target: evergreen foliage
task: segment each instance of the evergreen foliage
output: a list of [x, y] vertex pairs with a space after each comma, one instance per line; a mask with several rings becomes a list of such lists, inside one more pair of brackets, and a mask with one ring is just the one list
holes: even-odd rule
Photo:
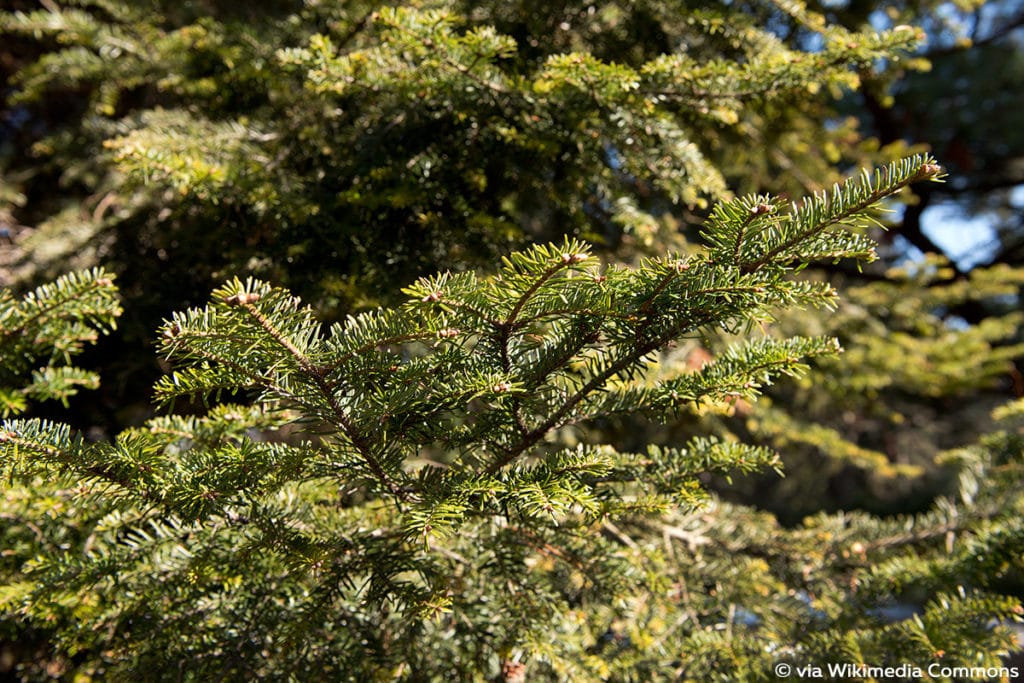
[[[9, 0], [0, 16], [0, 286], [0, 384], [0, 434], [0, 673], [28, 680], [776, 680], [776, 664], [995, 666], [1014, 645], [1006, 624], [1021, 617], [1021, 275], [1012, 186], [1019, 184], [1017, 130], [1003, 130], [1019, 96], [1019, 2], [672, 2], [313, 2]], [[909, 253], [903, 241], [936, 252], [919, 222], [926, 207], [950, 196], [1000, 208], [1002, 220], [990, 268]], [[113, 272], [126, 302], [118, 333], [72, 368], [69, 361], [119, 316]], [[932, 183], [939, 170], [924, 141], [957, 171], [951, 183]], [[97, 366], [105, 381], [96, 401], [73, 394], [97, 383]], [[874, 266], [876, 226], [891, 228]], [[843, 183], [843, 173], [879, 166]]]
[[[864, 256], [867, 244], [852, 232], [886, 196], [940, 172], [931, 158], [914, 156], [788, 207], [768, 197], [739, 198], [713, 211], [702, 252], [650, 259], [635, 269], [600, 263], [580, 241], [537, 247], [511, 255], [494, 277], [448, 273], [421, 279], [406, 289], [405, 305], [356, 315], [323, 329], [312, 310], [287, 291], [257, 280], [232, 280], [214, 292], [209, 305], [175, 314], [161, 329], [161, 350], [175, 368], [155, 386], [161, 403], [198, 400], [210, 406], [199, 415], [158, 417], [107, 442], [88, 443], [66, 426], [37, 419], [5, 421], [0, 446], [7, 480], [29, 483], [54, 476], [68, 484], [54, 494], [74, 520], [62, 543], [21, 538], [25, 564], [4, 583], [3, 605], [7, 615], [46, 632], [81, 675], [181, 679], [311, 678], [432, 680], [530, 675], [539, 679], [767, 679], [778, 661], [889, 662], [900, 652], [950, 665], [994, 666], [1010, 640], [996, 624], [1019, 614], [1018, 602], [999, 593], [1000, 577], [1017, 574], [1022, 543], [1017, 487], [976, 486], [992, 467], [1014, 469], [1020, 461], [1020, 433], [1010, 429], [947, 457], [959, 473], [959, 490], [919, 517], [883, 521], [860, 515], [810, 518], [803, 528], [784, 532], [761, 513], [710, 502], [698, 479], [708, 472], [749, 471], [778, 464], [771, 450], [712, 437], [630, 453], [589, 438], [570, 446], [565, 437], [586, 424], [633, 411], [664, 418], [704, 403], [751, 400], [780, 375], [801, 374], [808, 359], [839, 350], [828, 338], [751, 339], [692, 372], [658, 372], [658, 360], [673, 342], [718, 330], [744, 331], [790, 306], [834, 306], [833, 288], [791, 278], [812, 260]], [[922, 605], [920, 616], [888, 626], [880, 614], [894, 600]], [[14, 505], [26, 527], [39, 500], [23, 495]]]
[[41, 286], [18, 301], [8, 289], [0, 290], [0, 357], [4, 358], [0, 370], [0, 416], [6, 417], [23, 412], [31, 401], [60, 400], [65, 402], [81, 388], [95, 388], [100, 381], [96, 373], [69, 365], [71, 357], [80, 353], [85, 345], [96, 341], [98, 334], [112, 330], [121, 311], [112, 277], [100, 269], [65, 275], [50, 284]]
[[[774, 327], [775, 335], [832, 335], [839, 339], [846, 352], [839, 357], [821, 358], [801, 381], [778, 386], [756, 404], [739, 406], [732, 417], [714, 424], [707, 418], [701, 428], [774, 448], [785, 453], [787, 477], [781, 481], [771, 477], [735, 482], [729, 497], [754, 500], [792, 524], [821, 509], [865, 508], [887, 514], [919, 510], [948, 485], [948, 473], [934, 465], [940, 452], [974, 442], [993, 427], [987, 414], [1013, 390], [1014, 362], [1024, 351], [1020, 339], [1022, 321], [1017, 296], [1024, 274], [1005, 266], [975, 269], [964, 280], [951, 280], [947, 261], [933, 257], [892, 269], [875, 282], [845, 288], [835, 312], [825, 317], [798, 311], [784, 317]], [[993, 313], [980, 323], [971, 326], [953, 312], [967, 305], [983, 306]]]
[[[856, 68], [912, 48], [922, 36], [906, 26], [883, 32], [844, 30], [791, 3], [752, 2], [731, 8], [687, 8], [647, 2], [548, 7], [546, 3], [426, 3], [388, 8], [360, 2], [282, 5], [253, 13], [227, 2], [207, 3], [203, 8], [156, 1], [143, 3], [49, 3], [45, 8], [0, 14], [0, 29], [13, 38], [42, 40], [45, 50], [14, 75], [11, 102], [23, 117], [46, 117], [46, 104], [72, 100], [52, 131], [18, 127], [22, 152], [5, 160], [32, 210], [22, 221], [37, 228], [27, 242], [18, 277], [62, 273], [69, 261], [97, 259], [97, 246], [119, 274], [127, 300], [168, 313], [167, 301], [199, 302], [216, 282], [243, 270], [288, 286], [327, 312], [397, 301], [396, 283], [439, 269], [484, 266], [516, 247], [574, 235], [607, 250], [625, 242], [659, 254], [671, 239], [660, 216], [673, 204], [698, 210], [739, 190], [804, 192], [782, 162], [761, 169], [749, 150], [771, 146], [780, 158], [803, 157], [801, 172], [829, 183], [839, 178], [830, 161], [807, 156], [805, 144], [778, 131], [813, 127], [832, 150], [842, 148], [821, 125], [828, 115], [805, 94], [856, 87]], [[790, 40], [762, 27], [771, 22], [793, 27]], [[64, 200], [46, 195], [55, 181], [67, 189]]]

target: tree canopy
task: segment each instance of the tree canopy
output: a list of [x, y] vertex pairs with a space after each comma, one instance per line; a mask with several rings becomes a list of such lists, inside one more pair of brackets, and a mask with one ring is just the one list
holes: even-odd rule
[[[6, 78], [0, 144], [0, 457], [5, 502], [0, 507], [0, 669], [23, 678], [451, 680], [776, 680], [778, 667], [918, 665], [933, 680], [956, 679], [955, 666], [1006, 678], [1023, 583], [1020, 475], [1024, 442], [1019, 240], [1017, 130], [984, 112], [1013, 110], [1019, 79], [1019, 9], [1014, 3], [576, 2], [146, 2], [18, 0], [0, 14], [0, 70]], [[993, 240], [977, 259], [954, 259], [928, 230], [927, 211], [950, 204], [988, 217]], [[999, 89], [977, 76], [1001, 63]]]

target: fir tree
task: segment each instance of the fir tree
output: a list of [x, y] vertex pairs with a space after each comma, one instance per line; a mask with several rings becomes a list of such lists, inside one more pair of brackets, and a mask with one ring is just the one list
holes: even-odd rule
[[[657, 255], [679, 246], [672, 211], [703, 219], [711, 203], [737, 192], [789, 192], [793, 197], [827, 188], [841, 177], [835, 162], [875, 165], [898, 157], [892, 149], [869, 157], [847, 153], [850, 129], [823, 125], [833, 118], [825, 95], [857, 87], [857, 68], [880, 59], [899, 60], [922, 36], [914, 29], [848, 31], [792, 3], [753, 2], [731, 7], [676, 8], [659, 2], [586, 4], [432, 2], [394, 8], [359, 2], [274, 5], [259, 12], [227, 0], [194, 6], [156, 0], [144, 3], [78, 2], [0, 14], [0, 32], [25, 48], [11, 77], [12, 147], [0, 152], [13, 216], [34, 231], [20, 235], [14, 278], [24, 284], [99, 263], [117, 273], [128, 305], [122, 327], [133, 346], [121, 353], [149, 359], [140, 342], [176, 304], [194, 305], [228, 275], [245, 272], [286, 286], [330, 318], [400, 300], [402, 283], [437, 270], [485, 268], [514, 249], [576, 236], [605, 253]], [[809, 140], [835, 154], [807, 154]]]
[[[888, 265], [862, 267], [871, 222], [911, 226], [935, 189], [932, 158], [907, 159], [824, 194], [846, 169], [888, 162], [909, 152], [887, 109], [905, 74], [928, 66], [913, 51], [928, 27], [930, 56], [949, 48], [942, 25], [995, 7], [766, 2], [703, 6], [659, 2], [305, 3], [48, 2], [40, 9], [18, 0], [0, 15], [0, 72], [13, 75], [0, 131], [0, 280], [22, 291], [57, 273], [102, 262], [116, 273], [127, 307], [119, 339], [103, 348], [130, 372], [103, 367], [104, 388], [148, 380], [134, 369], [158, 319], [200, 301], [224, 278], [209, 305], [173, 315], [156, 337], [174, 372], [156, 383], [164, 417], [102, 425], [118, 438], [100, 442], [77, 398], [68, 426], [42, 419], [31, 403], [95, 385], [95, 374], [58, 368], [117, 313], [106, 271], [74, 276], [34, 295], [57, 303], [52, 315], [35, 316], [32, 299], [0, 299], [0, 386], [6, 413], [29, 412], [0, 430], [5, 499], [0, 511], [0, 665], [15, 659], [22, 678], [285, 679], [771, 680], [777, 663], [995, 665], [1012, 642], [1000, 625], [1019, 615], [1021, 407], [1004, 402], [1020, 351], [1020, 272], [1000, 266], [967, 274], [935, 258], [890, 271], [900, 242], [887, 246]], [[878, 211], [877, 201], [906, 186], [916, 195], [902, 219]], [[859, 101], [879, 140], [863, 139], [849, 107]], [[915, 83], [958, 81], [944, 69]], [[952, 117], [917, 117], [924, 126], [945, 126]], [[815, 198], [791, 206], [778, 193]], [[134, 397], [123, 408], [153, 414]]]
[[[79, 527], [76, 546], [41, 552], [4, 587], [7, 614], [47, 630], [62, 653], [86, 653], [77, 670], [89, 675], [194, 678], [303, 677], [433, 679], [530, 675], [581, 678], [761, 678], [780, 660], [878, 662], [902, 651], [945, 663], [996, 664], [1007, 637], [989, 623], [1013, 617], [1020, 607], [992, 584], [1001, 571], [1016, 571], [1019, 525], [998, 515], [1016, 489], [992, 489], [983, 505], [968, 496], [970, 477], [997, 458], [1019, 461], [1019, 438], [1008, 433], [960, 456], [961, 504], [949, 501], [921, 519], [848, 525], [843, 518], [821, 518], [788, 535], [750, 511], [702, 506], [701, 474], [750, 470], [777, 465], [771, 450], [710, 437], [628, 453], [592, 440], [566, 445], [573, 430], [609, 416], [638, 411], [663, 420], [698, 403], [751, 400], [780, 375], [799, 374], [809, 358], [839, 350], [831, 338], [750, 338], [695, 371], [658, 373], [658, 358], [674, 341], [718, 329], [741, 331], [771, 320], [773, 311], [797, 305], [830, 306], [832, 287], [791, 277], [812, 260], [870, 256], [870, 244], [854, 230], [887, 195], [939, 173], [933, 160], [916, 156], [853, 179], [831, 192], [788, 206], [767, 196], [746, 196], [717, 207], [705, 229], [706, 248], [699, 253], [650, 259], [635, 269], [600, 264], [580, 241], [535, 248], [508, 257], [496, 277], [446, 273], [415, 282], [401, 307], [364, 313], [322, 329], [313, 312], [290, 293], [256, 280], [233, 280], [214, 292], [209, 306], [177, 313], [161, 329], [161, 348], [175, 369], [155, 386], [159, 401], [201, 400], [212, 407], [197, 416], [167, 415], [120, 434], [114, 442], [87, 443], [65, 426], [36, 419], [5, 421], [0, 446], [8, 478], [59, 477], [71, 485], [60, 493]], [[932, 596], [921, 618], [894, 626], [880, 625], [879, 609], [912, 588]], [[944, 551], [929, 562], [937, 518], [942, 520]], [[725, 510], [725, 528], [708, 537], [706, 516]]]

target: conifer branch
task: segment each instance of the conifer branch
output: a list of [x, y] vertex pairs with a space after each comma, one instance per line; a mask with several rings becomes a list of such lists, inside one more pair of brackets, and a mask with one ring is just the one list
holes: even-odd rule
[[517, 318], [523, 308], [536, 292], [558, 273], [588, 258], [588, 254], [563, 252], [559, 260], [544, 271], [534, 281], [517, 299], [512, 308], [500, 325], [504, 329], [512, 329], [516, 324]]
[[317, 366], [272, 325], [252, 303], [242, 302], [241, 307], [256, 320], [259, 325], [263, 329], [296, 360], [302, 370], [314, 383], [330, 408], [331, 416], [346, 437], [355, 447], [381, 485], [400, 500], [408, 500], [408, 494], [386, 472], [373, 452], [371, 441], [363, 435], [337, 401], [331, 388], [326, 381], [324, 369]]
[[866, 173], [859, 179], [846, 181], [841, 188], [837, 185], [831, 195], [824, 193], [815, 196], [787, 216], [788, 223], [798, 229], [790, 235], [768, 249], [757, 258], [741, 265], [744, 272], [755, 272], [773, 261], [790, 249], [835, 225], [841, 224], [854, 217], [859, 216], [885, 198], [917, 182], [938, 179], [943, 171], [930, 157], [915, 156], [879, 169], [876, 173], [874, 184]]
[[404, 334], [400, 334], [373, 340], [364, 345], [356, 347], [351, 350], [332, 359], [316, 368], [323, 374], [327, 375], [332, 371], [341, 367], [353, 359], [377, 348], [403, 344], [413, 342], [430, 340], [436, 337], [436, 332], [427, 331]]
[[522, 455], [539, 441], [549, 432], [577, 405], [589, 395], [604, 385], [609, 380], [646, 355], [659, 347], [674, 335], [666, 333], [664, 337], [646, 342], [631, 353], [610, 364], [607, 368], [593, 377], [571, 396], [562, 403], [560, 407], [545, 417], [539, 426], [525, 434], [521, 440], [507, 449], [503, 456], [484, 469], [487, 474], [494, 474]]
[[643, 299], [636, 308], [636, 313], [642, 314], [648, 311], [659, 294], [661, 294], [678, 275], [690, 267], [681, 261], [670, 268], [648, 296]]
[[309, 358], [298, 349], [278, 330], [268, 321], [254, 305], [247, 300], [240, 303], [241, 308], [247, 312], [271, 338], [286, 350], [295, 360], [304, 373], [313, 378], [322, 377], [323, 371], [312, 363]]

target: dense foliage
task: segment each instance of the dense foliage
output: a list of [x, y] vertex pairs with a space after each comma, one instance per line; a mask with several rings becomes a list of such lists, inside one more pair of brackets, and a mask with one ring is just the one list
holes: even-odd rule
[[[1011, 130], [999, 145], [983, 145], [972, 125], [987, 100], [962, 71], [1002, 62], [1003, 103], [1012, 112], [1019, 61], [1014, 3], [859, 3], [503, 2], [142, 2], [10, 2], [0, 14], [0, 70], [8, 79], [0, 131], [0, 324], [0, 408], [7, 419], [0, 428], [0, 670], [28, 679], [308, 680], [774, 680], [777, 665], [938, 666], [995, 668], [1014, 643], [1004, 626], [1021, 614], [1022, 349], [1018, 244], [1011, 211], [1019, 146]], [[924, 210], [951, 197], [967, 197], [1003, 216], [986, 268], [908, 250], [937, 248], [920, 226]], [[940, 185], [937, 161], [907, 150], [926, 141], [948, 156], [956, 175]], [[874, 267], [876, 225], [895, 227]]]
[[[701, 585], [726, 582], [717, 565], [727, 557], [736, 578], [728, 593], [669, 623], [662, 615], [694, 579], [667, 562], [680, 549], [631, 540], [634, 525], [667, 524], [652, 513], [675, 510], [677, 540], [695, 550], [710, 541], [684, 527], [702, 498], [698, 475], [772, 466], [776, 456], [766, 449], [706, 437], [632, 454], [595, 441], [565, 444], [573, 430], [617, 414], [635, 412], [666, 420], [709, 401], [751, 399], [780, 374], [797, 374], [807, 359], [839, 350], [830, 338], [753, 339], [694, 371], [657, 364], [658, 353], [678, 339], [718, 328], [738, 331], [769, 320], [774, 308], [831, 303], [831, 285], [791, 279], [808, 261], [870, 255], [870, 244], [850, 229], [887, 194], [939, 172], [931, 160], [912, 157], [789, 208], [767, 196], [750, 196], [717, 206], [704, 229], [706, 248], [692, 255], [647, 260], [637, 269], [601, 265], [576, 241], [513, 254], [495, 278], [446, 274], [417, 281], [403, 307], [359, 314], [322, 332], [312, 312], [288, 292], [254, 280], [230, 282], [214, 292], [211, 304], [174, 315], [161, 329], [162, 350], [176, 368], [156, 385], [158, 400], [219, 399], [203, 415], [160, 417], [109, 442], [87, 443], [59, 424], [38, 420], [7, 421], [0, 440], [7, 476], [29, 484], [56, 475], [76, 485], [54, 494], [73, 518], [78, 547], [37, 554], [5, 590], [5, 603], [33, 623], [47, 624], [62, 651], [94, 654], [77, 664], [94, 675], [217, 678], [308, 676], [362, 680], [391, 676], [418, 679], [487, 676], [528, 666], [535, 676], [606, 677], [767, 677], [778, 661], [872, 661], [900, 651], [952, 664], [994, 665], [1007, 637], [989, 624], [1019, 612], [1018, 603], [990, 592], [992, 577], [980, 568], [994, 554], [1013, 559], [1020, 525], [993, 516], [1017, 505], [1016, 489], [992, 488], [983, 501], [966, 497], [971, 475], [991, 464], [996, 436], [981, 454], [962, 454], [963, 502], [947, 501], [891, 539], [891, 524], [864, 524], [849, 549], [808, 555], [800, 545], [815, 537], [852, 542], [842, 521], [825, 518], [756, 549], [765, 524], [750, 527], [726, 556], [702, 551]], [[858, 578], [857, 564], [882, 548], [915, 544], [925, 552], [936, 525], [954, 536], [971, 528], [971, 541], [933, 559], [892, 557]], [[880, 625], [877, 610], [910, 585], [928, 598], [923, 616], [896, 628]], [[829, 566], [823, 577], [805, 566], [799, 579], [792, 562]], [[725, 617], [727, 639], [701, 624]], [[843, 589], [836, 585], [835, 570], [854, 572]], [[249, 396], [252, 404], [220, 403]]]
[[[556, 6], [439, 3], [393, 9], [360, 3], [313, 3], [286, 17], [286, 7], [248, 14], [229, 3], [185, 5], [97, 3], [0, 15], [0, 25], [13, 36], [43, 36], [59, 45], [14, 76], [18, 147], [8, 166], [27, 174], [13, 189], [32, 207], [23, 219], [38, 230], [26, 239], [24, 269], [53, 273], [75, 260], [101, 259], [117, 268], [126, 297], [167, 314], [169, 302], [197, 302], [226, 274], [242, 270], [286, 284], [328, 311], [394, 299], [397, 282], [438, 268], [482, 265], [528, 240], [547, 241], [568, 233], [605, 245], [663, 243], [661, 214], [672, 204], [696, 208], [739, 191], [804, 190], [785, 171], [785, 156], [801, 156], [801, 174], [836, 181], [835, 153], [814, 162], [798, 132], [813, 125], [822, 144], [845, 133], [819, 130], [826, 112], [806, 93], [854, 85], [858, 77], [851, 69], [913, 46], [920, 36], [910, 28], [881, 33], [831, 27], [794, 5], [753, 4], [724, 13], [710, 8], [687, 12], [663, 3]], [[806, 25], [818, 44], [814, 51], [759, 28], [767, 20]], [[24, 119], [46, 115], [45, 105], [69, 108], [42, 134]], [[771, 148], [780, 160], [760, 169], [760, 148]]]

